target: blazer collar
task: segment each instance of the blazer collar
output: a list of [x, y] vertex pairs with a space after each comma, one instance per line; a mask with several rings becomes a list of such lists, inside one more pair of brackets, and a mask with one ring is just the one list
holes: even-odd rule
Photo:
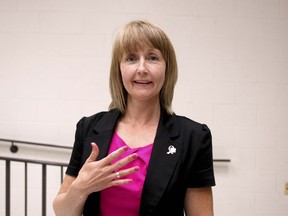
[[116, 109], [112, 109], [114, 110], [111, 110], [98, 121], [94, 128], [95, 136], [93, 136], [93, 138], [97, 144], [100, 151], [97, 160], [99, 160], [107, 156], [114, 131], [118, 120], [121, 115], [120, 111]]
[[99, 120], [95, 126], [93, 130], [98, 134], [102, 133], [106, 131], [109, 131], [114, 130], [115, 127], [118, 119], [120, 117], [121, 113], [119, 110], [115, 109], [111, 110]]

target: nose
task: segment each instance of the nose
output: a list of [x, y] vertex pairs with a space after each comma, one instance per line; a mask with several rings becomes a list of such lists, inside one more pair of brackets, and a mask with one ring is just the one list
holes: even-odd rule
[[145, 59], [144, 58], [140, 58], [137, 70], [138, 73], [143, 73], [144, 74], [148, 72], [148, 70]]

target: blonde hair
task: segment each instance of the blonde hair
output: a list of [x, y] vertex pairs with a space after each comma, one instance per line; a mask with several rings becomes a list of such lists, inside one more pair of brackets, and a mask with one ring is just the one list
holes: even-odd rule
[[110, 80], [109, 78], [110, 91], [112, 99], [109, 109], [119, 109], [123, 113], [125, 112], [127, 104], [127, 92], [123, 85], [120, 68], [120, 63], [124, 53], [134, 51], [148, 45], [161, 51], [161, 53], [166, 63], [165, 81], [161, 90], [160, 95], [160, 106], [165, 109], [168, 114], [173, 114], [172, 105], [173, 96], [174, 92], [174, 88], [177, 80], [178, 72], [176, 57], [175, 52], [173, 46], [168, 37], [162, 29], [156, 25], [150, 22], [141, 20], [137, 20], [127, 23], [123, 28], [117, 36], [114, 42], [112, 53], [112, 58], [110, 70]]

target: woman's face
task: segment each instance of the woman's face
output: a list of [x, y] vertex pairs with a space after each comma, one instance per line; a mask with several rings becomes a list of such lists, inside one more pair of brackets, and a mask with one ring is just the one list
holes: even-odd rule
[[128, 99], [135, 99], [141, 101], [146, 101], [155, 99], [159, 100], [159, 94], [165, 80], [166, 63], [161, 53], [158, 49], [153, 48], [149, 46], [144, 46], [143, 48], [133, 52], [128, 53], [124, 53], [120, 63], [120, 67], [123, 83], [125, 88], [128, 93]]

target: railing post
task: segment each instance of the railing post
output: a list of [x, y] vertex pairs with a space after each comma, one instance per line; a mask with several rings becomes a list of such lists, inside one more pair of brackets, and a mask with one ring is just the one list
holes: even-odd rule
[[47, 171], [46, 167], [47, 168], [46, 164], [42, 164], [42, 216], [46, 216], [46, 197], [47, 181], [46, 183], [47, 177], [46, 179], [47, 175]]
[[28, 211], [27, 207], [28, 201], [28, 189], [27, 174], [27, 162], [25, 162], [25, 172], [24, 170], [25, 174], [24, 173], [25, 177], [24, 175], [25, 180], [24, 178], [25, 190], [24, 188], [25, 192], [23, 193], [25, 193], [24, 197], [25, 195], [25, 216], [27, 216]]
[[10, 171], [10, 160], [6, 160], [6, 216], [10, 216], [10, 194], [11, 190], [10, 179], [11, 176]]
[[46, 216], [47, 214], [47, 166], [53, 166], [60, 167], [61, 175], [61, 183], [64, 176], [64, 167], [67, 167], [68, 164], [61, 163], [48, 161], [26, 159], [6, 157], [2, 157], [0, 154], [0, 161], [4, 160], [5, 162], [5, 178], [4, 176], [5, 184], [5, 204], [4, 208], [5, 212], [4, 216], [10, 216], [11, 214], [11, 180], [12, 178], [11, 173], [12, 169], [11, 164], [13, 165], [13, 162], [19, 162], [24, 163], [24, 210], [23, 215], [27, 216], [29, 213], [28, 202], [29, 204], [28, 195], [28, 191], [29, 193], [28, 186], [28, 178], [29, 164], [36, 164], [41, 165], [42, 171], [42, 189], [41, 187], [42, 193], [42, 201], [41, 205], [42, 209], [42, 215], [40, 216]]

